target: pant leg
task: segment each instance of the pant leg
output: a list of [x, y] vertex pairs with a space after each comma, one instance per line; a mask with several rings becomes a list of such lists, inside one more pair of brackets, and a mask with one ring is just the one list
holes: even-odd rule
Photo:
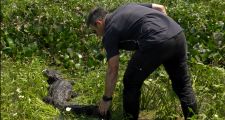
[[136, 51], [136, 52], [132, 57], [128, 64], [128, 66], [125, 72], [123, 82], [124, 86], [123, 95], [123, 103], [124, 111], [126, 119], [132, 120], [136, 120], [138, 119], [139, 111], [140, 97], [141, 91], [141, 87], [143, 83], [144, 80], [162, 63], [160, 57], [161, 56], [152, 50], [153, 51], [145, 53], [147, 52]]
[[[188, 73], [187, 59], [186, 48], [186, 43], [185, 36], [182, 34], [174, 40], [176, 40], [178, 41], [176, 45], [176, 51], [173, 57], [172, 57], [165, 62], [163, 64], [169, 76], [172, 81], [172, 85], [173, 89], [179, 98], [179, 99], [181, 103], [182, 109], [185, 119], [192, 116], [196, 113], [197, 113], [197, 104], [195, 94], [194, 94], [191, 82], [190, 77]], [[192, 111], [189, 110], [192, 109]]]

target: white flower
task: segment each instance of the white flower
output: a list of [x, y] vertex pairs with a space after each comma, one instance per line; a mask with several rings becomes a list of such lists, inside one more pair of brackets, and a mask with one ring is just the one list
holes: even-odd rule
[[19, 94], [19, 98], [24, 98], [24, 96], [20, 95]]
[[21, 88], [17, 88], [16, 92], [17, 91], [19, 93], [23, 92], [19, 89]]
[[31, 99], [29, 98], [28, 100], [30, 104], [31, 100]]
[[18, 113], [14, 113], [13, 116], [16, 116], [17, 114]]
[[214, 117], [218, 118], [218, 116], [219, 115], [215, 114]]
[[77, 52], [77, 55], [81, 60], [82, 56], [82, 55], [78, 53]]
[[80, 7], [76, 7], [76, 10], [80, 10], [81, 8]]
[[70, 111], [72, 109], [70, 107], [66, 107], [66, 111]]

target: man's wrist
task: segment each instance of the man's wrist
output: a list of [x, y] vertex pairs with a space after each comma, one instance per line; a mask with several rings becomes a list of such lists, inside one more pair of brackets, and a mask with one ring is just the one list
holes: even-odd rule
[[102, 100], [106, 102], [111, 101], [112, 101], [112, 97], [109, 97], [105, 95], [103, 95], [102, 98]]

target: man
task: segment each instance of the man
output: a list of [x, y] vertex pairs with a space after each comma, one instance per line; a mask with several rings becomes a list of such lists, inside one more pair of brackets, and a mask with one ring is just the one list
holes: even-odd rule
[[196, 99], [192, 88], [190, 78], [188, 74], [187, 62], [186, 40], [181, 27], [176, 22], [166, 15], [166, 12], [164, 6], [156, 4], [139, 4], [131, 3], [117, 8], [114, 12], [110, 13], [101, 8], [97, 8], [90, 12], [87, 22], [87, 25], [91, 27], [96, 33], [98, 35], [103, 37], [102, 41], [107, 54], [108, 67], [107, 70], [105, 84], [105, 90], [99, 106], [99, 109], [102, 114], [106, 113], [111, 103], [113, 93], [117, 80], [119, 65], [119, 49], [132, 50], [136, 50], [129, 62], [123, 80], [124, 87], [123, 94], [123, 104], [125, 116], [130, 116], [129, 119], [134, 120], [138, 120], [140, 96], [141, 92], [140, 90], [144, 80], [158, 67], [163, 64], [172, 82], [173, 89], [179, 98], [180, 100], [185, 119], [194, 115], [197, 111]]

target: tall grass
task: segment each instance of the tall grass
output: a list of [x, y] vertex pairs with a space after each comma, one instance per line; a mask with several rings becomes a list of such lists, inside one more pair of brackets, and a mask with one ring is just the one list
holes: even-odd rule
[[[199, 111], [198, 119], [202, 120], [206, 120], [210, 119], [220, 120], [225, 119], [225, 71], [223, 68], [213, 67], [205, 65], [198, 63], [190, 63], [190, 72], [194, 90], [197, 96], [198, 105]], [[180, 104], [176, 95], [172, 90], [171, 83], [168, 76], [165, 72], [162, 67], [150, 76], [149, 79], [144, 82], [143, 88], [141, 108], [148, 111], [155, 111], [155, 119], [173, 119], [182, 117], [182, 113], [181, 109]]]

